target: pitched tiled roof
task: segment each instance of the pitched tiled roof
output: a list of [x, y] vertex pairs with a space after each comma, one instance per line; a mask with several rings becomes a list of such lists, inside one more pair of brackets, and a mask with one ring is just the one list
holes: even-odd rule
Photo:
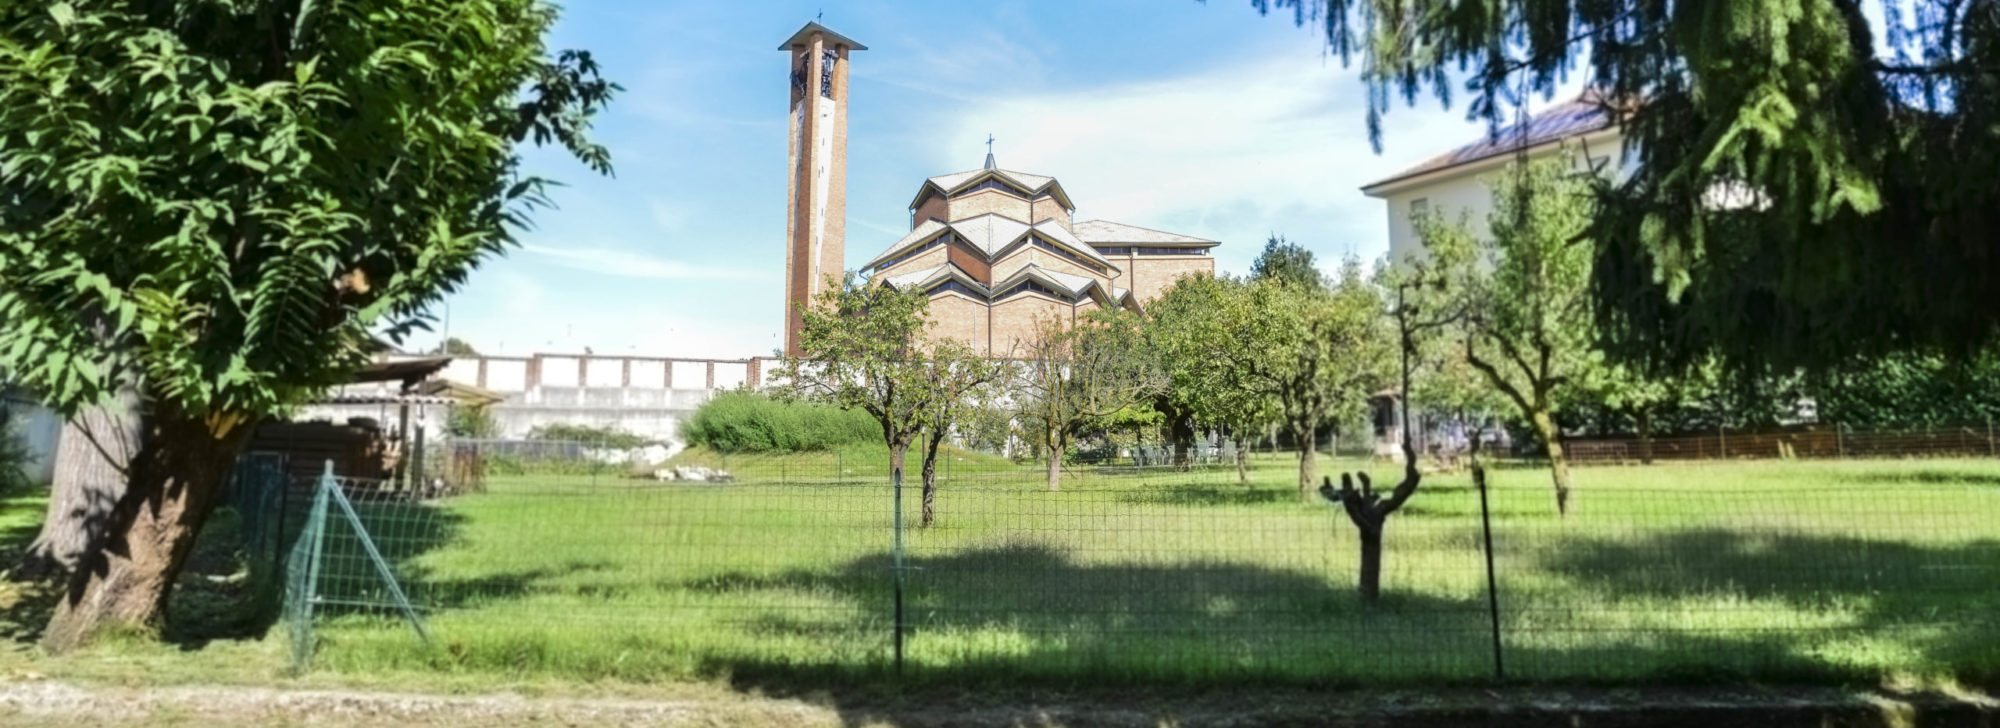
[[1200, 247], [1212, 247], [1220, 244], [1215, 241], [1103, 220], [1092, 220], [1075, 223], [1075, 236], [1092, 245], [1154, 245]]
[[1608, 128], [1615, 122], [1606, 112], [1603, 97], [1593, 90], [1587, 90], [1577, 97], [1533, 115], [1523, 124], [1514, 124], [1503, 127], [1497, 133], [1422, 161], [1391, 176], [1364, 186], [1365, 191], [1410, 178], [1459, 166]]

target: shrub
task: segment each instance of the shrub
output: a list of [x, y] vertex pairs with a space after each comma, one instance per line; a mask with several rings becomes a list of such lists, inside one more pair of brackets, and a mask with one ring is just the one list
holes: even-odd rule
[[845, 410], [821, 404], [779, 401], [756, 392], [730, 392], [717, 395], [697, 410], [681, 427], [682, 438], [691, 446], [703, 446], [719, 452], [759, 452], [782, 453], [833, 449], [843, 445], [879, 442], [882, 437], [880, 426], [873, 417], [860, 410]]
[[582, 443], [590, 447], [617, 450], [631, 450], [659, 444], [656, 440], [612, 426], [599, 426], [569, 423], [552, 423], [531, 428], [526, 439], [535, 440], [573, 442]]
[[485, 439], [494, 437], [498, 431], [498, 424], [486, 405], [457, 407], [451, 408], [448, 413], [446, 427], [448, 433], [456, 437], [475, 439]]

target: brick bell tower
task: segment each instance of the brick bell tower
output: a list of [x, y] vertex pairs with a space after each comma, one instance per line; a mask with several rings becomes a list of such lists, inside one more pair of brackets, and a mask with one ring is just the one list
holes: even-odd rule
[[809, 22], [778, 48], [790, 53], [789, 159], [785, 322], [785, 354], [800, 356], [801, 305], [809, 305], [818, 293], [839, 283], [844, 271], [844, 230], [848, 73], [849, 53], [866, 47], [815, 22]]

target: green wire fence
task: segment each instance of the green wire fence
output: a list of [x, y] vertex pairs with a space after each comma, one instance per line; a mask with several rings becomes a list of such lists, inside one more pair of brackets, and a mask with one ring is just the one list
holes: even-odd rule
[[[1462, 470], [1432, 474], [1385, 528], [1380, 600], [1360, 597], [1358, 533], [1338, 507], [1297, 486], [1293, 456], [1257, 454], [1240, 475], [1231, 453], [1180, 466], [1121, 462], [1066, 465], [1053, 489], [1045, 468], [950, 449], [940, 456], [928, 500], [916, 456], [899, 485], [881, 459], [839, 454], [712, 458], [666, 467], [627, 463], [591, 446], [508, 451], [488, 443], [481, 486], [418, 492], [328, 473], [303, 483], [263, 477], [262, 493], [239, 494], [247, 538], [286, 549], [285, 613], [298, 670], [445, 670], [637, 680], [727, 676], [740, 680], [894, 677], [909, 681], [1437, 684], [1504, 680], [1871, 679], [1890, 674], [1994, 674], [2000, 659], [2000, 469], [1992, 459], [1736, 462], [1578, 468], [1574, 512], [1556, 514], [1547, 470], [1530, 464], [1495, 468], [1483, 492]], [[1401, 470], [1392, 463], [1325, 460], [1322, 469], [1370, 470], [1385, 490]]]

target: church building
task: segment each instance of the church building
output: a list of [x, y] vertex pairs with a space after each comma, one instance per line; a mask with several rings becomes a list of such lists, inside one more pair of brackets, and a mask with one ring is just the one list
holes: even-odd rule
[[[910, 203], [911, 231], [860, 267], [873, 283], [927, 294], [934, 335], [960, 339], [988, 357], [1008, 357], [1033, 334], [1036, 322], [1055, 315], [1069, 322], [1093, 310], [1114, 307], [1137, 311], [1179, 278], [1194, 273], [1214, 273], [1214, 241], [1104, 220], [1074, 221], [1075, 206], [1056, 178], [999, 168], [989, 147], [983, 168], [928, 178]], [[848, 62], [866, 46], [812, 21], [779, 46], [790, 56], [789, 171], [787, 202], [786, 354], [799, 356], [800, 309], [829, 285], [838, 285], [844, 253]]]
[[1056, 178], [998, 168], [990, 149], [983, 168], [932, 177], [921, 185], [911, 203], [911, 231], [860, 267], [877, 283], [928, 294], [934, 335], [960, 339], [988, 356], [1006, 357], [1033, 334], [1035, 322], [1055, 315], [1069, 322], [1090, 311], [1114, 307], [1137, 311], [1181, 277], [1193, 273], [1213, 273], [1215, 241], [1103, 220], [1074, 221], [1075, 205]]

